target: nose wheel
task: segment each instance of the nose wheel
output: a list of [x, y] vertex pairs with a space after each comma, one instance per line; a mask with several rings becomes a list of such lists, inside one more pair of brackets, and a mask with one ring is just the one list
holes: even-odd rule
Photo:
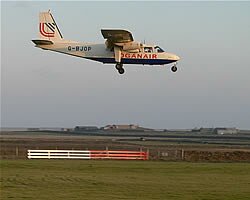
[[171, 67], [171, 71], [174, 72], [178, 71], [177, 70], [177, 68], [176, 63], [175, 65]]
[[119, 74], [124, 74], [125, 72], [124, 67], [123, 69], [123, 64], [121, 63], [117, 63], [115, 66], [116, 69], [118, 70]]

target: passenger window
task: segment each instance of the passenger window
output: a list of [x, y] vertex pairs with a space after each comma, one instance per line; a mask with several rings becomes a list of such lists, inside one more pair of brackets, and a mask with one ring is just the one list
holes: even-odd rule
[[154, 50], [150, 47], [144, 47], [144, 52], [148, 53], [152, 53], [153, 51]]

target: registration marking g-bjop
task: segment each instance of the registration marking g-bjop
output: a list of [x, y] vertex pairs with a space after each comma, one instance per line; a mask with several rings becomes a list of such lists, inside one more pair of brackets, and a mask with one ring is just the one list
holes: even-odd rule
[[89, 46], [68, 46], [68, 51], [73, 51], [71, 50], [78, 51], [91, 51], [91, 47]]

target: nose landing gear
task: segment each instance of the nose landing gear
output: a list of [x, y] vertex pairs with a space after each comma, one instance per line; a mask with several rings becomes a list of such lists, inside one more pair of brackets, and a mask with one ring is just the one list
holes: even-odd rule
[[116, 69], [118, 70], [119, 74], [124, 74], [125, 72], [124, 67], [123, 69], [123, 64], [121, 63], [117, 63], [115, 66]]
[[175, 62], [175, 65], [171, 67], [171, 71], [174, 72], [178, 71], [177, 70], [177, 67]]

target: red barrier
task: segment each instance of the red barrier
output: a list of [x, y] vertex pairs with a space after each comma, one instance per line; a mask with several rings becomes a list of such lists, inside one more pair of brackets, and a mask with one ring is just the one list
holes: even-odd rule
[[90, 150], [90, 159], [111, 159], [128, 160], [148, 160], [148, 152], [138, 151], [112, 151], [106, 150], [100, 151], [94, 150]]

